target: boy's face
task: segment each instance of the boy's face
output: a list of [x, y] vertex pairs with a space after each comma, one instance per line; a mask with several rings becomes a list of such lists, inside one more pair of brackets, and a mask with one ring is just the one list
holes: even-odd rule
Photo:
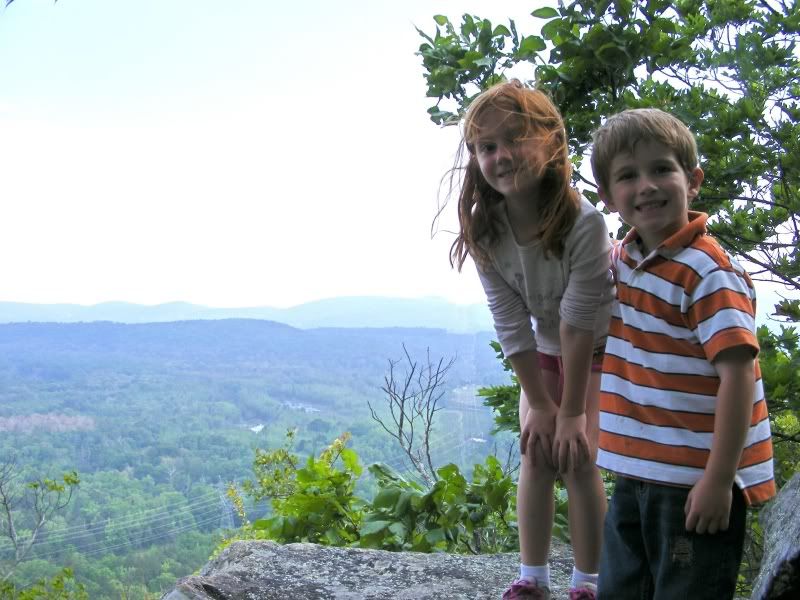
[[618, 212], [625, 222], [636, 229], [648, 253], [688, 223], [688, 204], [698, 193], [703, 177], [703, 172], [698, 166], [688, 174], [680, 164], [674, 151], [657, 141], [643, 140], [635, 145], [633, 153], [624, 152], [616, 155], [610, 164], [608, 189], [599, 189], [599, 196], [611, 211]]

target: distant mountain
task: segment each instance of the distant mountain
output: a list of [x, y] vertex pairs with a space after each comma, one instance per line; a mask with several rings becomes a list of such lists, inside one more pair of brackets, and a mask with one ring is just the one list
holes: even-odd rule
[[[378, 390], [389, 361], [403, 359], [403, 347], [417, 361], [423, 361], [429, 352], [433, 361], [457, 359], [448, 377], [450, 385], [483, 384], [504, 380], [505, 376], [490, 344], [495, 334], [489, 332], [457, 333], [431, 328], [296, 328], [279, 322], [251, 319], [215, 319], [152, 323], [125, 324], [105, 321], [86, 323], [56, 323], [40, 322], [0, 324], [0, 417], [27, 384], [46, 383], [55, 385], [46, 395], [54, 394], [58, 402], [66, 401], [55, 388], [74, 381], [108, 394], [110, 381], [131, 378], [145, 382], [150, 392], [158, 390], [160, 378], [181, 379], [180, 389], [188, 390], [200, 380], [231, 381], [257, 381], [274, 392], [273, 396], [295, 401], [301, 399], [321, 401], [324, 397], [370, 382], [372, 390]], [[302, 389], [317, 385], [304, 398]], [[28, 409], [32, 399], [24, 395], [23, 403]]]
[[214, 308], [183, 302], [174, 302], [150, 306], [123, 302], [108, 302], [89, 306], [74, 304], [33, 304], [9, 302], [0, 302], [0, 323], [39, 322], [52, 322], [69, 323], [107, 321], [130, 324], [195, 320], [244, 319], [270, 320], [305, 329], [324, 327], [356, 328], [413, 327], [435, 328], [455, 332], [493, 331], [492, 322], [487, 306], [480, 304], [460, 305], [438, 298], [342, 297], [311, 302], [287, 308], [257, 307], [233, 308]]

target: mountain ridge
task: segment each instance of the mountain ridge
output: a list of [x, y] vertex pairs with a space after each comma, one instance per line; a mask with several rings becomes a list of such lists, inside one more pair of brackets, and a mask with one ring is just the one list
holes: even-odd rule
[[278, 308], [266, 306], [230, 308], [211, 307], [180, 301], [149, 305], [117, 301], [86, 305], [65, 303], [41, 304], [0, 301], [0, 323], [48, 322], [69, 323], [106, 321], [133, 324], [197, 320], [250, 319], [273, 321], [303, 329], [326, 327], [357, 328], [385, 327], [433, 328], [462, 333], [493, 330], [490, 313], [484, 304], [457, 304], [438, 297], [418, 298], [406, 298], [375, 296], [348, 296], [317, 300], [285, 308]]

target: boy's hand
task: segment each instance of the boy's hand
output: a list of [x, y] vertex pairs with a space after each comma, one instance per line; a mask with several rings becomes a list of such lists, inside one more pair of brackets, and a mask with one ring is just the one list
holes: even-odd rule
[[[532, 464], [536, 464], [537, 454], [553, 467], [551, 460], [552, 452], [552, 447], [556, 426], [557, 406], [549, 401], [545, 406], [535, 408], [531, 407], [527, 412], [525, 420], [522, 425], [520, 440], [520, 453], [528, 456]], [[540, 447], [537, 453], [537, 442]]]
[[556, 428], [552, 451], [552, 458], [554, 466], [561, 472], [567, 472], [570, 468], [577, 469], [585, 464], [590, 457], [588, 440], [585, 433], [586, 427], [586, 416], [584, 412], [573, 416], [563, 416], [559, 414], [556, 419]]
[[720, 531], [727, 531], [729, 524], [729, 519], [732, 502], [732, 482], [718, 482], [705, 475], [690, 490], [684, 509], [686, 516], [685, 526], [687, 531], [694, 531], [699, 534], [709, 533], [714, 534]]
[[710, 454], [703, 475], [689, 493], [684, 509], [686, 516], [686, 529], [700, 534], [707, 533], [714, 534], [728, 529], [733, 492], [732, 488], [737, 466], [744, 446], [753, 408], [753, 394], [755, 382], [754, 357], [757, 349], [746, 344], [722, 350], [717, 356], [713, 363], [720, 380], [715, 413], [715, 425]]

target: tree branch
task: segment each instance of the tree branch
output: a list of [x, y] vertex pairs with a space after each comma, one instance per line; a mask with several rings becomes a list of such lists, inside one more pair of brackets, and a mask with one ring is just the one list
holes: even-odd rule
[[[426, 362], [422, 365], [413, 359], [407, 347], [402, 345], [406, 369], [401, 379], [397, 367], [400, 361], [388, 360], [388, 370], [384, 377], [384, 384], [381, 388], [391, 416], [391, 423], [379, 415], [369, 401], [370, 416], [398, 443], [415, 470], [419, 473], [427, 487], [431, 487], [438, 478], [431, 453], [431, 442], [436, 413], [442, 409], [439, 404], [446, 392], [445, 386], [446, 374], [455, 363], [455, 357], [446, 361], [442, 357], [436, 363], [431, 359], [430, 348], [426, 352]], [[415, 433], [420, 433], [421, 440], [416, 438]]]

